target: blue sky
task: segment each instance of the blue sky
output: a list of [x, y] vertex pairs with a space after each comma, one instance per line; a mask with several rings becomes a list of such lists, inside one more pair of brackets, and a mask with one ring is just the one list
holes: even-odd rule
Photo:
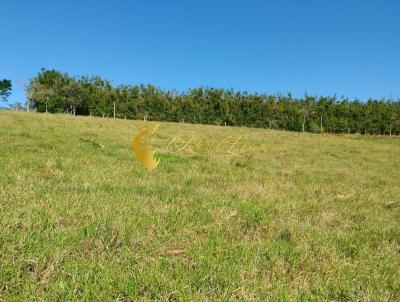
[[316, 95], [333, 95], [366, 98], [400, 98], [400, 0], [382, 0], [378, 1], [336, 0], [231, 1], [219, 0], [183, 1], [169, 0], [123, 1], [77, 1], [36, 1], [14, 0], [1, 3], [0, 22], [1, 42], [0, 78], [13, 79], [14, 90], [9, 102], [25, 99], [22, 83], [39, 72], [41, 68], [56, 69], [74, 75], [99, 75], [110, 80], [115, 84], [130, 84], [151, 83], [162, 88], [184, 91], [201, 85], [262, 93], [291, 92], [296, 96], [302, 96], [305, 92]]

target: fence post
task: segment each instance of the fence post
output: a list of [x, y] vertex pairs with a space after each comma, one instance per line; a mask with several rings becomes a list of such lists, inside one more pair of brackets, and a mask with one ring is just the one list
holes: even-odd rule
[[323, 118], [321, 114], [320, 128], [320, 132], [322, 133], [322, 128]]

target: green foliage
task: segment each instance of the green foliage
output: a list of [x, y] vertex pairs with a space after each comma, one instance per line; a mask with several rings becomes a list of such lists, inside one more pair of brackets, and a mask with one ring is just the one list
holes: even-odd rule
[[4, 80], [0, 80], [0, 99], [4, 101], [7, 101], [7, 99], [11, 93], [12, 89], [12, 85], [11, 80], [3, 79]]
[[315, 121], [311, 121], [309, 125], [310, 132], [316, 133], [321, 132], [320, 124], [319, 126]]
[[281, 129], [295, 131], [321, 132], [321, 116], [323, 121], [322, 126], [323, 131], [330, 133], [400, 134], [400, 101], [369, 100], [365, 104], [356, 100], [350, 101], [346, 98], [305, 96], [299, 99], [295, 98], [290, 94], [286, 95], [272, 95], [242, 92], [206, 87], [202, 87], [190, 90], [184, 93], [162, 90], [152, 85], [135, 85], [131, 86], [121, 85], [114, 88], [109, 81], [96, 76], [75, 78], [54, 70], [43, 70], [31, 80], [28, 90], [30, 100], [39, 112], [63, 112], [72, 114], [100, 116], [109, 117], [113, 116], [114, 102], [116, 109], [116, 117], [132, 119], [145, 119], [156, 121], [163, 121], [196, 123]]

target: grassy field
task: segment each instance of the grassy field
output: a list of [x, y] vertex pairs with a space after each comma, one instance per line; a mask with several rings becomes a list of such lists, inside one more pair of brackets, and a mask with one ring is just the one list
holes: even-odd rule
[[[139, 165], [132, 150], [132, 138], [144, 122], [60, 115], [3, 112], [0, 116], [0, 301], [400, 301], [400, 138], [351, 135], [339, 136], [185, 124], [162, 123], [150, 143], [155, 147], [161, 164], [150, 173]], [[192, 154], [189, 148], [179, 152], [179, 146], [170, 143], [182, 138], [200, 137], [211, 146], [224, 145], [228, 138], [240, 137], [242, 143], [257, 146], [240, 156], [229, 156], [220, 148], [211, 148]]]

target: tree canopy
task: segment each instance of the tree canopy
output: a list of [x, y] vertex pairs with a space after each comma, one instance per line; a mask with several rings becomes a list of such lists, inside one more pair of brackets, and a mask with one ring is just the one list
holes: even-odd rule
[[4, 80], [0, 80], [0, 99], [4, 101], [7, 101], [7, 99], [10, 95], [12, 90], [12, 85], [11, 80], [3, 79]]
[[73, 77], [55, 70], [42, 70], [37, 76], [31, 79], [28, 88], [28, 96], [34, 107], [40, 112], [68, 113], [73, 114], [112, 117], [115, 103], [117, 118], [140, 119], [146, 118], [149, 120], [196, 123], [281, 129], [293, 131], [344, 133], [400, 134], [400, 101], [370, 99], [364, 103], [357, 99], [351, 100], [344, 97], [338, 98], [334, 96], [316, 96], [306, 95], [302, 98], [295, 98], [290, 94], [282, 94], [272, 95], [234, 91], [233, 89], [221, 89], [206, 87], [200, 87], [183, 92], [163, 90], [153, 85], [121, 85], [114, 87], [111, 82], [96, 76], [89, 77], [85, 76]]

